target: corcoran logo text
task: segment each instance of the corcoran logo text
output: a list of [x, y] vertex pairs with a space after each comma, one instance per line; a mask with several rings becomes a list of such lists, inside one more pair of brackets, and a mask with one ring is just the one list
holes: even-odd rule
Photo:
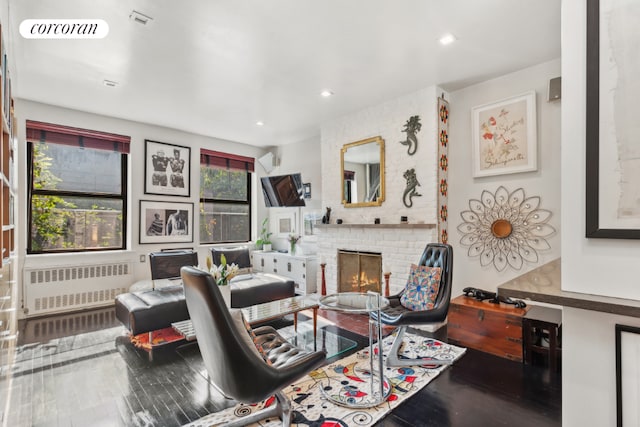
[[98, 19], [28, 19], [21, 22], [19, 29], [20, 33], [24, 38], [33, 39], [99, 39], [103, 38], [108, 34], [109, 28], [108, 24], [104, 20]]

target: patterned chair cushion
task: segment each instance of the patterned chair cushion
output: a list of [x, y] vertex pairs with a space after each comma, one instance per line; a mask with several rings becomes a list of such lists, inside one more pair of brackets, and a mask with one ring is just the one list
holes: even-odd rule
[[400, 299], [400, 304], [406, 308], [413, 311], [420, 311], [433, 309], [440, 286], [441, 268], [437, 267], [419, 266], [412, 264], [408, 280], [403, 294]]

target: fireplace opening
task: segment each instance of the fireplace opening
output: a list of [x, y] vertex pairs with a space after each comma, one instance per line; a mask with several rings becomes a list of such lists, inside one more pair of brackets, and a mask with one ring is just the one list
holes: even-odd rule
[[338, 250], [337, 259], [338, 277], [338, 292], [365, 292], [372, 291], [381, 293], [382, 273], [382, 256], [380, 253], [343, 250]]

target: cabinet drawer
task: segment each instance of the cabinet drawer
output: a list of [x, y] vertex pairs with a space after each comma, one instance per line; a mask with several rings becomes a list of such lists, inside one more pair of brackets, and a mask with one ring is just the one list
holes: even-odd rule
[[253, 268], [257, 271], [266, 272], [268, 273], [273, 272], [274, 266], [274, 259], [272, 255], [268, 254], [254, 254], [253, 259]]
[[306, 282], [302, 282], [296, 281], [295, 284], [295, 292], [296, 294], [305, 295], [310, 292], [307, 291], [307, 286]]
[[299, 260], [295, 259], [287, 262], [287, 271], [295, 281], [306, 281], [307, 272], [306, 263], [304, 260]]
[[295, 281], [296, 293], [301, 294], [308, 294], [316, 292], [317, 258], [313, 256], [292, 256], [288, 254], [273, 252], [266, 253], [262, 252], [254, 252], [253, 257], [253, 266], [254, 270], [268, 273], [272, 273], [287, 277]]

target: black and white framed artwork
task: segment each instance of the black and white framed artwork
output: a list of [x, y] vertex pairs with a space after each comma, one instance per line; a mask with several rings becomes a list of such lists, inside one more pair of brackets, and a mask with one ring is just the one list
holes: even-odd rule
[[140, 200], [140, 244], [164, 243], [187, 242], [193, 242], [193, 203], [165, 202], [145, 200]]
[[191, 153], [189, 147], [148, 140], [145, 140], [145, 194], [153, 194], [190, 197], [190, 165]]

